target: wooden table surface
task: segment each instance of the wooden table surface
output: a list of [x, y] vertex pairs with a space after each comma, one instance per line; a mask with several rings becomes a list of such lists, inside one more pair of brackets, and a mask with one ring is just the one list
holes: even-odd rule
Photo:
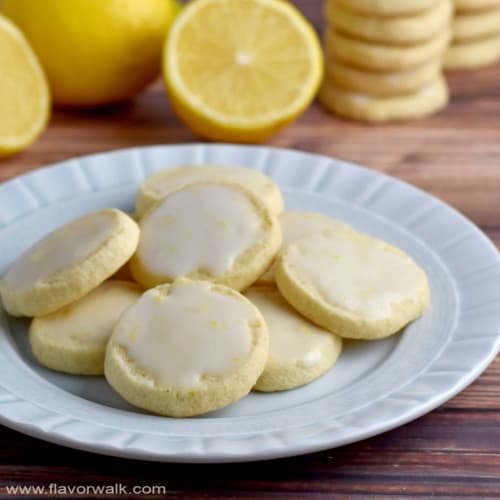
[[[398, 429], [355, 444], [310, 455], [261, 463], [224, 465], [189, 465], [159, 464], [111, 458], [64, 448], [34, 439], [0, 426], [0, 498], [8, 498], [7, 485], [46, 484], [56, 482], [65, 485], [98, 484], [163, 485], [171, 498], [256, 498], [331, 498], [336, 494], [343, 498], [355, 498], [365, 495], [458, 498], [500, 498], [500, 361], [498, 357], [483, 375], [462, 393], [438, 409]], [[500, 245], [500, 64], [484, 70], [448, 75], [453, 100], [444, 112], [431, 118], [411, 123], [372, 127], [334, 119], [315, 104], [293, 125], [271, 140], [268, 144], [329, 155], [359, 163], [412, 183], [448, 202], [478, 224], [496, 243]], [[0, 162], [0, 181], [47, 164], [79, 155], [132, 146], [198, 141], [172, 114], [161, 85], [157, 83], [134, 101], [115, 108], [95, 111], [55, 111], [48, 129], [36, 144], [24, 153]], [[320, 26], [320, 0], [296, 1], [316, 25]]]

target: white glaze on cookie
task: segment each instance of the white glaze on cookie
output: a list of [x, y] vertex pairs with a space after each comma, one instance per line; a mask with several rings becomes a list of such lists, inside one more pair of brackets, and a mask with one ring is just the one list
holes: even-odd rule
[[360, 315], [369, 319], [380, 319], [390, 316], [392, 304], [399, 304], [405, 301], [411, 301], [420, 296], [427, 286], [427, 279], [424, 272], [407, 256], [395, 250], [384, 242], [364, 235], [349, 234], [344, 232], [331, 236], [318, 234], [301, 239], [287, 249], [285, 258], [287, 266], [304, 286], [316, 290], [326, 302]]
[[71, 222], [49, 234], [24, 253], [11, 267], [3, 277], [5, 285], [15, 290], [22, 291], [31, 287], [36, 283], [54, 275], [58, 272], [81, 262], [102, 246], [111, 236], [115, 228], [115, 219], [109, 212], [101, 211]]
[[145, 268], [151, 273], [174, 278], [199, 270], [206, 270], [217, 277], [231, 270], [236, 258], [249, 247], [263, 239], [264, 233], [259, 217], [250, 199], [241, 188], [236, 189], [228, 184], [197, 184], [173, 193], [143, 219], [141, 227], [141, 237], [138, 249], [138, 254]]
[[308, 368], [320, 363], [323, 356], [323, 348], [328, 344], [332, 343], [333, 334], [312, 323], [294, 310], [276, 290], [252, 289], [244, 294], [251, 302], [255, 304], [263, 316], [269, 329], [270, 339], [270, 357], [280, 362], [298, 362], [303, 366]]
[[159, 289], [150, 289], [124, 315], [117, 326], [113, 338], [113, 343], [125, 348], [131, 360], [141, 369], [150, 375], [160, 386], [193, 387], [199, 385], [204, 375], [227, 375], [235, 372], [243, 365], [250, 353], [252, 342], [252, 322], [256, 320], [256, 312], [250, 303], [213, 289], [213, 285], [207, 282], [187, 282], [179, 280], [169, 286], [169, 294]]
[[[318, 213], [308, 212], [291, 211], [285, 212], [280, 216], [280, 221], [282, 228], [282, 235], [283, 239], [281, 247], [283, 250], [290, 244], [299, 239], [306, 236], [321, 232], [328, 232], [346, 230], [352, 230], [350, 226], [335, 219]], [[274, 283], [274, 277], [276, 264], [275, 263], [259, 278], [258, 283]]]
[[[273, 212], [280, 213], [284, 206], [279, 191], [272, 180], [258, 171], [246, 167], [213, 165], [205, 166], [191, 166], [190, 165], [157, 172], [145, 180], [143, 189], [145, 193], [141, 196], [152, 196], [157, 202], [164, 198], [171, 193], [194, 183], [223, 181], [236, 183], [246, 187], [269, 204]], [[152, 206], [154, 201], [141, 199], [141, 209]]]

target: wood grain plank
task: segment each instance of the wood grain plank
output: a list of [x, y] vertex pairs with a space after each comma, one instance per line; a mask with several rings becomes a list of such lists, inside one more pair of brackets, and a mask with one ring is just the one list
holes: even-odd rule
[[[362, 164], [409, 182], [439, 197], [461, 211], [478, 224], [485, 226], [497, 224], [500, 218], [500, 96], [476, 120], [462, 119], [467, 126], [459, 127], [453, 118], [455, 103], [442, 115], [407, 124], [376, 127], [342, 121], [327, 114], [316, 104], [295, 124], [270, 141], [271, 145], [314, 152]], [[55, 110], [49, 129], [33, 147], [25, 152], [0, 162], [0, 180], [4, 180], [37, 167], [80, 155], [139, 145], [186, 142], [199, 140], [180, 124], [171, 112], [159, 83], [148, 92], [131, 103], [109, 110], [74, 112]], [[500, 67], [487, 80], [491, 78], [500, 79]], [[497, 121], [495, 127], [488, 125], [488, 116]]]
[[[375, 127], [341, 120], [333, 117], [314, 104], [298, 122], [270, 141], [272, 145], [315, 152], [359, 163], [402, 179], [424, 189], [456, 207], [480, 225], [494, 225], [500, 220], [500, 96], [500, 90], [488, 97], [473, 101], [459, 83], [458, 75], [451, 77], [453, 101], [445, 113], [426, 119], [410, 123]], [[119, 148], [150, 144], [186, 142], [199, 140], [176, 119], [167, 102], [161, 84], [157, 83], [149, 91], [130, 103], [109, 109], [79, 112], [60, 110], [54, 112], [49, 129], [31, 149], [0, 163], [0, 181], [37, 167], [79, 155]], [[500, 77], [500, 67], [480, 71], [478, 79], [486, 90], [496, 85]]]

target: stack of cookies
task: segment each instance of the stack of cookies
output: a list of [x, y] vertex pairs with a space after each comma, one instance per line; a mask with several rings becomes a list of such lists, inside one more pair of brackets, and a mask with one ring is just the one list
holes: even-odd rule
[[445, 69], [461, 69], [474, 68], [492, 64], [500, 60], [500, 0], [454, 0], [456, 12], [452, 27], [453, 42], [445, 56]]
[[320, 100], [327, 109], [344, 117], [372, 122], [381, 122], [422, 117], [437, 112], [448, 103], [448, 91], [446, 83], [442, 76], [442, 58], [449, 44], [453, 9], [452, 0], [325, 0], [325, 13], [327, 27], [324, 38], [325, 52], [325, 79], [319, 96]]

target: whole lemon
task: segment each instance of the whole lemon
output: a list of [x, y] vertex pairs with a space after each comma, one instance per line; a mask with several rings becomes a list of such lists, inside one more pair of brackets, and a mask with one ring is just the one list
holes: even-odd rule
[[174, 0], [3, 0], [2, 11], [19, 26], [26, 36], [43, 66], [50, 85], [54, 102], [68, 106], [96, 106], [112, 104], [134, 96], [160, 74], [162, 46], [170, 25], [179, 9], [179, 4]]

